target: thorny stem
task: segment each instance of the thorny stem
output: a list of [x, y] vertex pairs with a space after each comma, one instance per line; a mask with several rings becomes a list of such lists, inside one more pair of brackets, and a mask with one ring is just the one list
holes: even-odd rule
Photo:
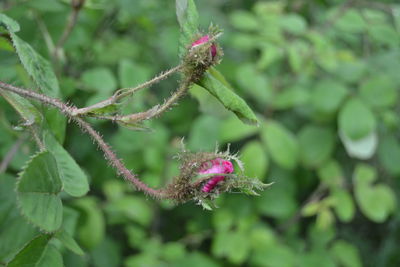
[[[93, 129], [90, 124], [75, 114], [77, 108], [73, 106], [69, 106], [58, 99], [50, 97], [28, 90], [17, 87], [0, 81], [0, 89], [6, 90], [27, 98], [32, 98], [50, 106], [56, 107], [58, 109], [73, 121], [79, 125], [83, 130], [89, 134], [98, 145], [104, 153], [111, 166], [115, 168], [119, 174], [136, 186], [137, 189], [155, 198], [162, 199], [170, 198], [162, 189], [158, 190], [151, 188], [138, 179], [136, 175], [132, 174], [112, 150], [110, 146], [104, 141], [100, 134]], [[193, 81], [193, 77], [185, 78], [185, 79], [177, 91], [162, 105], [153, 117], [159, 115], [173, 105], [180, 97], [184, 95]]]
[[[173, 68], [158, 75], [152, 79], [148, 81], [133, 88], [126, 88], [120, 89], [113, 95], [107, 99], [87, 107], [77, 109], [73, 112], [73, 116], [90, 113], [94, 110], [108, 106], [117, 103], [117, 101], [136, 92], [140, 90], [148, 87], [165, 79], [172, 74], [182, 69], [183, 65], [181, 64]], [[103, 118], [108, 118], [108, 116], [104, 116]]]
[[4, 90], [12, 92], [24, 97], [34, 99], [48, 105], [53, 106], [57, 108], [75, 122], [96, 141], [96, 142], [104, 153], [107, 159], [113, 167], [117, 170], [118, 174], [123, 176], [127, 180], [131, 182], [135, 185], [137, 189], [142, 191], [150, 195], [155, 198], [165, 198], [162, 190], [156, 190], [147, 186], [147, 185], [142, 182], [134, 175], [130, 172], [112, 150], [110, 147], [96, 131], [85, 121], [81, 118], [72, 114], [74, 107], [70, 107], [59, 100], [58, 99], [49, 97], [35, 92], [10, 85], [0, 81], [0, 88]]
[[[165, 189], [153, 189], [138, 179], [138, 177], [128, 170], [112, 149], [104, 140], [100, 134], [95, 131], [89, 123], [80, 117], [84, 115], [88, 116], [90, 112], [98, 108], [102, 108], [115, 103], [120, 99], [129, 95], [143, 88], [145, 88], [164, 79], [173, 73], [182, 70], [184, 74], [184, 78], [179, 84], [178, 89], [161, 105], [157, 105], [149, 110], [144, 112], [129, 115], [125, 118], [127, 122], [138, 121], [155, 117], [160, 115], [171, 107], [189, 90], [190, 86], [200, 78], [207, 69], [205, 66], [201, 66], [197, 69], [192, 69], [191, 63], [184, 62], [179, 65], [171, 69], [136, 87], [119, 90], [110, 98], [91, 106], [80, 109], [72, 105], [68, 105], [56, 98], [49, 97], [45, 95], [29, 90], [14, 86], [0, 81], [0, 89], [14, 93], [26, 98], [30, 98], [56, 108], [68, 117], [70, 121], [74, 122], [95, 141], [103, 152], [110, 165], [117, 170], [117, 173], [129, 181], [139, 190], [155, 198], [162, 199], [171, 199], [175, 197], [168, 192], [168, 187]], [[56, 50], [63, 45], [76, 22], [77, 14], [84, 0], [72, 0], [73, 11], [69, 21], [62, 37], [56, 46]], [[40, 139], [35, 132], [33, 137], [40, 141]], [[39, 148], [44, 149], [42, 143], [38, 142]], [[191, 55], [195, 50], [189, 52]], [[218, 37], [214, 36], [213, 40]], [[185, 70], [189, 65], [189, 69]]]
[[146, 193], [153, 197], [160, 199], [164, 198], [164, 194], [162, 190], [158, 190], [151, 188], [141, 181], [134, 175], [128, 170], [122, 162], [112, 150], [111, 148], [95, 130], [91, 126], [91, 125], [79, 117], [72, 117], [72, 120], [76, 122], [80, 127], [92, 137], [103, 151], [106, 157], [112, 166], [117, 170], [118, 174], [122, 176], [136, 186], [137, 189]]
[[159, 105], [154, 106], [146, 111], [138, 113], [126, 115], [118, 116], [99, 116], [96, 118], [103, 119], [110, 119], [113, 121], [122, 121], [131, 123], [146, 120], [157, 117], [161, 114], [166, 111], [176, 103], [178, 99], [185, 95], [188, 90], [189, 90], [190, 86], [193, 82], [193, 77], [188, 77], [183, 80], [178, 88], [161, 106]]

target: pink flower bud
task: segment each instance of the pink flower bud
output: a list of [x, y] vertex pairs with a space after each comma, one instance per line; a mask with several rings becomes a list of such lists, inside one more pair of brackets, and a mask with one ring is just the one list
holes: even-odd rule
[[[233, 165], [230, 161], [221, 159], [222, 158], [217, 158], [215, 159], [202, 165], [199, 171], [200, 174], [227, 173], [226, 174], [232, 173], [234, 170]], [[225, 179], [225, 177], [223, 176], [215, 176], [211, 178], [210, 178], [202, 188], [202, 192], [204, 192], [209, 193], [217, 184]]]
[[[192, 43], [191, 48], [195, 47], [207, 42], [210, 40], [209, 35], [205, 35], [196, 41]], [[217, 53], [217, 48], [215, 44], [212, 44], [210, 48], [210, 52], [213, 59], [216, 55]]]

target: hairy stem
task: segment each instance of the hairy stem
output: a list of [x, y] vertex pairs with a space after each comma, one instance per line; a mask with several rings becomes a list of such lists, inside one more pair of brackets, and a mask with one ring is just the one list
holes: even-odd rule
[[160, 116], [164, 112], [173, 106], [180, 98], [186, 94], [193, 82], [193, 77], [186, 77], [180, 84], [177, 90], [161, 105], [156, 105], [146, 111], [138, 113], [126, 115], [106, 116], [95, 116], [95, 118], [102, 119], [107, 119], [115, 122], [116, 121], [135, 123], [145, 120]]
[[104, 153], [106, 157], [112, 166], [117, 170], [118, 174], [122, 176], [127, 180], [134, 184], [137, 189], [146, 193], [153, 197], [161, 199], [164, 197], [163, 190], [158, 190], [151, 188], [141, 181], [127, 169], [120, 159], [116, 155], [111, 148], [96, 131], [92, 128], [90, 124], [85, 121], [81, 118], [77, 117], [73, 117], [72, 120], [76, 122], [77, 124], [95, 140]]
[[149, 187], [138, 179], [137, 177], [130, 172], [112, 150], [110, 147], [96, 131], [85, 121], [81, 118], [72, 114], [75, 107], [70, 107], [59, 100], [58, 99], [49, 97], [35, 92], [10, 85], [0, 81], [0, 89], [15, 93], [21, 96], [39, 101], [45, 104], [56, 107], [73, 121], [77, 123], [84, 131], [88, 133], [99, 146], [104, 153], [107, 159], [112, 166], [117, 170], [118, 174], [123, 176], [127, 180], [134, 184], [138, 190], [142, 191], [155, 198], [166, 198], [162, 190], [157, 190]]
[[181, 64], [173, 68], [158, 75], [152, 79], [148, 81], [133, 88], [126, 88], [120, 89], [113, 95], [109, 98], [107, 99], [87, 107], [81, 108], [78, 109], [74, 111], [73, 115], [77, 115], [86, 114], [91, 112], [97, 109], [103, 108], [110, 105], [114, 104], [119, 100], [136, 92], [144, 88], [146, 88], [161, 81], [165, 79], [172, 74], [178, 71], [182, 68]]

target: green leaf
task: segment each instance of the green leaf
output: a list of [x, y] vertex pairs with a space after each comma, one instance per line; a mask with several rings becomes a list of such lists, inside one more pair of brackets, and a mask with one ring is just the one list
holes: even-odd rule
[[259, 178], [261, 180], [265, 180], [265, 175], [269, 165], [269, 160], [266, 152], [263, 148], [262, 144], [258, 141], [248, 142], [242, 149], [241, 154], [241, 161], [244, 163], [245, 169], [244, 173], [249, 177]]
[[375, 181], [377, 177], [377, 173], [375, 169], [373, 167], [366, 164], [358, 164], [354, 172], [353, 177], [355, 183], [364, 185], [369, 184]]
[[330, 80], [323, 80], [318, 82], [315, 87], [311, 95], [311, 103], [317, 112], [320, 112], [326, 114], [331, 114], [337, 111], [342, 102], [348, 93], [346, 87], [342, 84], [336, 81]]
[[259, 22], [257, 21], [257, 17], [253, 14], [247, 11], [241, 10], [237, 10], [239, 11], [234, 11], [230, 16], [230, 21], [233, 26], [240, 30], [257, 30], [259, 27]]
[[[351, 8], [346, 10], [347, 11], [336, 20], [334, 25], [338, 30], [350, 33], [360, 33], [366, 30], [367, 25], [359, 11], [355, 9]], [[340, 12], [338, 11], [336, 10], [336, 12]]]
[[229, 236], [228, 244], [224, 244], [229, 248], [229, 251], [227, 251], [227, 256], [230, 262], [234, 263], [235, 264], [241, 264], [245, 261], [248, 256], [250, 252], [250, 240], [249, 240], [246, 232], [240, 231], [236, 231], [232, 233]]
[[249, 240], [246, 236], [246, 233], [241, 231], [219, 231], [213, 240], [212, 249], [212, 253], [217, 256], [221, 257], [222, 256], [226, 256], [230, 262], [237, 264], [242, 263], [246, 258], [248, 254], [250, 249], [250, 245]]
[[261, 132], [261, 137], [269, 152], [272, 158], [277, 164], [283, 168], [288, 169], [294, 169], [297, 165], [299, 157], [299, 147], [298, 142], [295, 136], [288, 130], [276, 121], [267, 121], [263, 126]]
[[286, 89], [275, 96], [273, 102], [271, 103], [275, 109], [289, 109], [294, 108], [307, 104], [309, 100], [311, 95], [309, 91], [302, 87], [295, 86], [290, 88]]
[[[49, 62], [39, 54], [27, 43], [17, 36], [14, 32], [17, 29], [14, 24], [16, 22], [4, 15], [0, 16], [0, 23], [6, 27], [9, 33], [18, 56], [24, 68], [37, 86], [39, 91], [50, 97], [61, 97], [61, 94], [57, 78]], [[59, 141], [63, 141], [64, 139], [66, 120], [64, 116], [54, 109], [46, 109], [46, 117], [49, 125]]]
[[342, 189], [336, 189], [338, 190], [334, 190], [332, 196], [334, 200], [334, 208], [337, 215], [340, 220], [341, 221], [347, 223], [345, 222], [350, 222], [353, 218], [355, 213], [355, 209], [353, 200], [350, 194], [346, 191]]
[[245, 125], [236, 117], [234, 115], [230, 115], [229, 117], [223, 120], [220, 128], [220, 132], [218, 140], [223, 143], [235, 142], [255, 134], [259, 131], [259, 128], [253, 127], [254, 126]]
[[336, 261], [340, 266], [347, 267], [359, 267], [363, 266], [357, 247], [343, 240], [336, 240], [330, 249], [330, 254], [334, 257]]
[[279, 24], [282, 29], [291, 34], [299, 34], [299, 35], [305, 32], [307, 28], [307, 24], [305, 19], [301, 16], [294, 13], [290, 14], [288, 14], [281, 17], [280, 16]]
[[324, 127], [312, 125], [307, 125], [300, 130], [299, 136], [300, 154], [301, 160], [305, 166], [312, 167], [317, 167], [320, 165], [330, 157], [334, 149], [335, 142], [335, 138], [333, 132], [329, 129]]
[[130, 60], [124, 59], [119, 62], [118, 69], [118, 75], [119, 83], [122, 88], [131, 88], [136, 86], [145, 82], [149, 79], [151, 74], [149, 68], [145, 66], [141, 65], [135, 63]]
[[228, 209], [218, 209], [214, 212], [213, 213], [213, 225], [218, 232], [223, 231], [228, 231], [232, 226], [234, 222], [234, 214]]
[[49, 132], [45, 132], [44, 136], [44, 140], [46, 147], [55, 157], [59, 171], [61, 179], [63, 183], [63, 190], [72, 196], [79, 197], [85, 195], [89, 190], [88, 179], [86, 175], [80, 167], [71, 156], [58, 142]]
[[89, 69], [83, 73], [81, 79], [84, 84], [89, 90], [93, 90], [103, 95], [107, 95], [112, 93], [117, 87], [117, 82], [115, 78], [113, 73], [107, 68], [102, 67], [98, 67], [98, 68]]
[[1, 92], [0, 90], [0, 95], [6, 99], [9, 103], [20, 115], [23, 119], [24, 120], [24, 124], [30, 125], [35, 124], [33, 123], [40, 124], [41, 123], [43, 118], [41, 113], [36, 108], [36, 107], [31, 104], [30, 101], [16, 94], [8, 92], [2, 90]]
[[388, 136], [384, 136], [379, 145], [378, 152], [379, 161], [380, 161], [383, 166], [390, 174], [395, 175], [400, 175], [400, 166], [399, 162], [400, 156], [400, 144], [396, 138], [392, 135], [386, 135]]
[[61, 226], [62, 218], [62, 202], [58, 195], [58, 194], [62, 189], [62, 183], [58, 171], [56, 161], [51, 153], [47, 151], [43, 151], [34, 156], [19, 176], [17, 187], [18, 202], [22, 213], [26, 218], [36, 226], [45, 231], [50, 232], [56, 231]]
[[396, 198], [394, 193], [391, 188], [386, 185], [382, 184], [372, 185], [372, 183], [376, 178], [376, 170], [372, 167], [368, 165], [364, 164], [359, 164], [354, 172], [353, 177], [355, 184], [355, 196], [358, 204], [363, 214], [368, 218], [373, 221], [377, 223], [381, 223], [385, 221], [390, 214], [395, 210], [396, 206]]
[[70, 250], [78, 255], [84, 255], [84, 251], [81, 248], [69, 233], [64, 230], [61, 231], [56, 233], [55, 237], [62, 242], [64, 246]]
[[376, 126], [376, 120], [374, 115], [370, 109], [358, 98], [350, 98], [346, 103], [341, 109], [339, 115], [338, 121], [339, 127], [339, 131], [347, 137], [352, 140], [356, 141], [368, 136], [375, 130]]
[[95, 248], [91, 251], [90, 256], [93, 261], [93, 266], [100, 267], [116, 267], [123, 266], [130, 267], [127, 265], [122, 265], [121, 261], [122, 261], [121, 245], [119, 242], [115, 241], [109, 237], [107, 237]]
[[20, 38], [12, 32], [9, 33], [12, 39], [14, 46], [23, 66], [38, 87], [40, 91], [49, 96], [54, 97], [60, 97], [60, 90], [59, 85], [57, 79], [49, 62], [45, 59], [39, 54], [27, 43]]
[[318, 168], [317, 173], [322, 182], [332, 187], [334, 187], [342, 184], [344, 176], [343, 173], [342, 169], [340, 165], [337, 161], [334, 160], [330, 160]]
[[153, 218], [153, 211], [151, 210], [151, 206], [148, 202], [141, 198], [133, 196], [123, 196], [123, 197], [116, 199], [109, 203], [105, 208], [106, 212], [109, 214], [109, 218], [116, 218], [114, 221], [118, 222], [119, 221], [127, 218], [132, 221], [136, 222], [141, 225], [145, 226], [149, 225]]
[[49, 244], [46, 248], [40, 260], [36, 265], [32, 265], [32, 266], [43, 267], [49, 267], [47, 266], [56, 267], [64, 267], [63, 260], [61, 253], [55, 248], [55, 246]]
[[176, 0], [176, 13], [180, 28], [181, 33], [179, 41], [179, 56], [182, 58], [186, 52], [187, 48], [191, 43], [194, 39], [198, 32], [199, 22], [199, 17], [194, 0]]
[[20, 31], [20, 27], [18, 23], [16, 21], [5, 15], [0, 13], [0, 25], [4, 27], [9, 31], [12, 32], [16, 32]]
[[359, 89], [360, 95], [366, 103], [373, 107], [381, 108], [390, 107], [396, 104], [398, 95], [396, 85], [393, 80], [391, 80], [390, 76], [382, 75], [375, 75], [371, 78], [364, 80]]
[[400, 41], [399, 35], [397, 30], [391, 25], [387, 23], [385, 24], [380, 25], [376, 25], [371, 23], [369, 26], [368, 31], [369, 34], [376, 43], [383, 45], [389, 46], [396, 47], [399, 45]]
[[20, 266], [32, 267], [41, 266], [37, 264], [41, 261], [41, 259], [46, 250], [46, 248], [51, 237], [51, 235], [40, 235], [31, 241], [14, 257], [12, 261], [9, 262], [7, 266], [12, 267], [22, 267]]
[[230, 89], [209, 73], [206, 73], [202, 79], [199, 84], [209, 92], [221, 102], [225, 107], [227, 109], [235, 113], [238, 118], [247, 124], [254, 125], [258, 125], [258, 121], [256, 116], [244, 100], [237, 95]]
[[188, 143], [188, 147], [193, 150], [202, 150], [206, 151], [213, 150], [217, 144], [220, 125], [220, 120], [213, 116], [204, 115], [197, 118], [192, 124]]
[[310, 48], [307, 42], [297, 40], [295, 41], [289, 44], [289, 45], [287, 49], [289, 64], [292, 70], [297, 74], [299, 74], [306, 71], [305, 68], [306, 64], [310, 62], [307, 58], [307, 54], [308, 56]]
[[[350, 60], [352, 61], [347, 61], [341, 62], [335, 70], [336, 74], [337, 74], [338, 78], [342, 79], [343, 81], [351, 83], [351, 82], [355, 83], [359, 81], [363, 76], [366, 72], [368, 68], [367, 64], [364, 61], [360, 60]], [[352, 53], [350, 56], [354, 57], [353, 56]]]
[[39, 231], [25, 220], [19, 212], [17, 208], [15, 186], [16, 182], [16, 178], [5, 174], [1, 174], [0, 177], [0, 250], [0, 262], [7, 262], [13, 258], [24, 246], [27, 243], [40, 233]]
[[334, 216], [331, 210], [327, 208], [323, 209], [318, 213], [316, 220], [316, 227], [322, 230], [328, 229], [334, 222], [335, 220]]
[[322, 206], [322, 202], [320, 201], [314, 201], [306, 204], [301, 210], [301, 212], [302, 216], [307, 217], [316, 215], [318, 213]]
[[355, 141], [349, 138], [340, 132], [339, 135], [349, 156], [360, 159], [367, 159], [371, 158], [374, 154], [376, 150], [378, 143], [378, 141], [377, 134], [374, 132], [363, 138]]
[[288, 171], [282, 170], [284, 169], [272, 168], [269, 175], [275, 182], [267, 191], [255, 199], [257, 208], [260, 214], [275, 218], [279, 220], [285, 220], [290, 218], [298, 209], [298, 208], [295, 196], [295, 187], [294, 183], [295, 179], [290, 175]]
[[96, 247], [103, 240], [105, 233], [105, 223], [104, 216], [94, 197], [86, 197], [77, 200], [73, 203], [75, 207], [81, 211], [81, 219], [78, 230], [79, 242], [85, 247], [90, 249]]
[[237, 68], [237, 73], [236, 78], [238, 83], [246, 94], [252, 96], [256, 101], [262, 105], [264, 105], [270, 101], [272, 93], [272, 89], [266, 78], [264, 74], [259, 72], [254, 65], [250, 64], [243, 64]]

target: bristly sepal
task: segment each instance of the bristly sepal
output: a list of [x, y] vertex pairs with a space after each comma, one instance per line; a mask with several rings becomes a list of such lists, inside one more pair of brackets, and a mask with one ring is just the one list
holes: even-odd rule
[[[258, 196], [260, 192], [269, 187], [273, 183], [267, 184], [263, 184], [259, 179], [246, 177], [243, 172], [243, 165], [236, 154], [232, 154], [228, 151], [201, 152], [195, 153], [184, 150], [175, 157], [180, 161], [180, 175], [174, 178], [173, 182], [169, 185], [165, 191], [169, 198], [173, 199], [177, 203], [182, 203], [192, 201], [200, 205], [207, 210], [211, 210], [216, 207], [214, 200], [219, 197], [222, 193], [237, 192], [249, 195]], [[235, 161], [238, 168], [236, 174], [233, 169], [232, 161]]]

